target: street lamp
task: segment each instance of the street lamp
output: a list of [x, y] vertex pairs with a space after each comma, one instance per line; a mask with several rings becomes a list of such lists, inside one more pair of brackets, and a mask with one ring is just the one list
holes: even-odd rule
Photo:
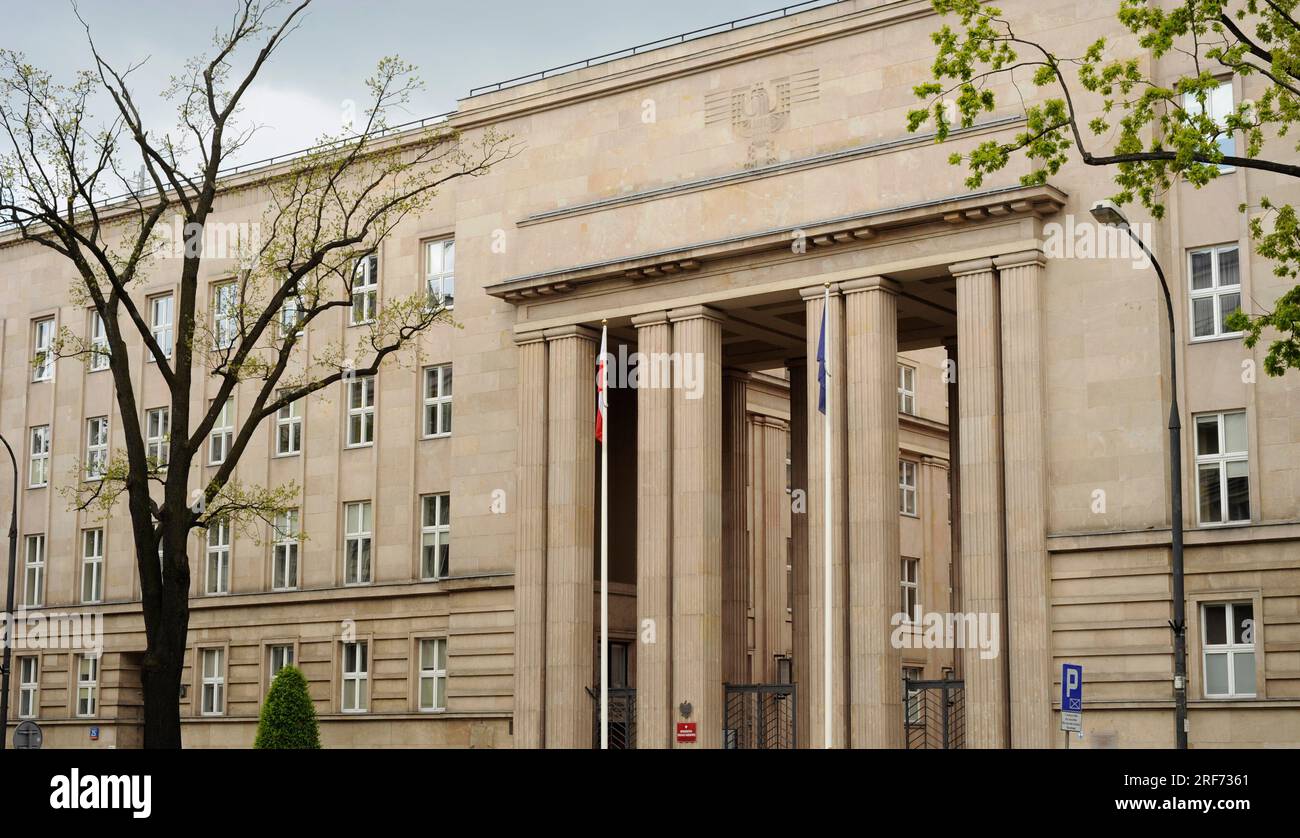
[[1166, 304], [1169, 322], [1170, 364], [1170, 409], [1168, 425], [1170, 443], [1171, 531], [1173, 592], [1173, 618], [1170, 625], [1174, 635], [1175, 742], [1178, 749], [1187, 749], [1186, 623], [1184, 597], [1181, 424], [1177, 393], [1177, 350], [1174, 313], [1170, 291], [1160, 264], [1148, 247], [1132, 229], [1125, 215], [1113, 201], [1101, 200], [1092, 205], [1089, 212], [1098, 223], [1117, 227], [1127, 233], [1149, 258], [1158, 276]]
[[17, 465], [15, 455], [6, 439], [0, 434], [0, 441], [8, 452], [13, 470], [13, 488], [10, 526], [9, 531], [9, 558], [7, 572], [6, 603], [5, 609], [6, 623], [6, 635], [4, 639], [2, 664], [0, 664], [0, 751], [6, 747], [10, 689], [11, 651], [13, 636], [14, 591], [15, 583], [17, 548], [17, 498], [19, 489]]

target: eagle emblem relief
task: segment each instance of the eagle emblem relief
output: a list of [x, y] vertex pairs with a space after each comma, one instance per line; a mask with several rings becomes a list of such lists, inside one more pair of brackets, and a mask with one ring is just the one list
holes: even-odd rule
[[813, 69], [749, 85], [707, 94], [705, 100], [705, 126], [729, 122], [735, 136], [749, 141], [746, 168], [753, 168], [778, 162], [775, 135], [789, 126], [791, 110], [799, 104], [816, 101], [819, 95], [819, 69]]

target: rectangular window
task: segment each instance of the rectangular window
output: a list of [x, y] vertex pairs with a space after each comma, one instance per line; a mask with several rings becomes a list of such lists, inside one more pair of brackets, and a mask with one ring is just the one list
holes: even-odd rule
[[224, 710], [224, 649], [218, 648], [201, 649], [202, 670], [201, 715], [221, 715]]
[[442, 365], [424, 369], [424, 398], [423, 435], [428, 437], [448, 435], [451, 431], [452, 405], [452, 365]]
[[232, 443], [235, 418], [234, 396], [227, 398], [218, 415], [210, 431], [209, 440], [209, 465], [219, 465], [223, 463], [229, 454]]
[[441, 579], [449, 576], [449, 507], [450, 499], [448, 494], [425, 495], [422, 499], [422, 549], [421, 574], [424, 579]]
[[918, 574], [919, 559], [903, 558], [901, 562], [901, 575], [900, 579], [901, 595], [901, 603], [903, 612], [906, 616], [905, 621], [910, 622], [914, 619], [919, 601]]
[[104, 530], [100, 528], [83, 530], [83, 554], [81, 584], [82, 603], [96, 603], [102, 601], [103, 595], [104, 539]]
[[50, 448], [51, 438], [49, 425], [33, 426], [30, 433], [29, 478], [29, 487], [34, 488], [47, 486], [49, 481]]
[[1198, 508], [1198, 521], [1200, 525], [1248, 522], [1250, 518], [1248, 438], [1245, 411], [1220, 413], [1195, 416]]
[[76, 715], [80, 717], [91, 717], [96, 714], [99, 665], [99, 658], [94, 655], [77, 655], [77, 671]]
[[45, 536], [41, 534], [27, 536], [25, 542], [24, 581], [24, 604], [29, 607], [40, 607], [43, 603], [43, 598], [45, 574]]
[[446, 638], [426, 638], [419, 640], [420, 667], [419, 674], [419, 710], [424, 711], [442, 710], [446, 708], [446, 680], [447, 676], [446, 657]]
[[903, 514], [911, 516], [917, 516], [917, 463], [905, 460], [899, 460], [899, 511]]
[[451, 239], [426, 242], [426, 286], [431, 305], [440, 305], [448, 310], [454, 307], [455, 283], [455, 242]]
[[33, 382], [38, 382], [52, 380], [54, 375], [54, 357], [53, 346], [55, 331], [55, 319], [51, 317], [39, 320], [34, 323]]
[[366, 641], [342, 643], [343, 658], [342, 677], [342, 712], [366, 712], [368, 700], [368, 650]]
[[287, 295], [281, 309], [279, 322], [280, 334], [286, 337], [298, 331], [305, 317], [301, 295], [302, 285], [300, 280], [296, 291]]
[[348, 415], [347, 446], [352, 447], [370, 445], [374, 442], [375, 379], [372, 375], [353, 379], [348, 382]]
[[239, 315], [238, 292], [236, 284], [232, 281], [215, 285], [213, 291], [213, 329], [214, 345], [216, 349], [227, 349], [234, 345], [239, 329]]
[[373, 321], [377, 314], [378, 282], [378, 261], [376, 255], [372, 254], [358, 261], [354, 270], [351, 299], [351, 325], [362, 325]]
[[899, 413], [911, 415], [916, 415], [915, 368], [904, 364], [898, 364], [898, 383]]
[[205, 594], [225, 594], [229, 592], [230, 548], [230, 524], [228, 519], [221, 518], [208, 523], [205, 582]]
[[301, 400], [295, 400], [277, 410], [275, 423], [276, 431], [276, 439], [275, 456], [281, 456], [295, 455], [301, 452], [302, 432]]
[[1238, 247], [1233, 245], [1190, 251], [1190, 301], [1193, 339], [1208, 339], [1239, 334], [1228, 330], [1225, 324], [1226, 317], [1241, 307], [1241, 291]]
[[368, 501], [346, 503], [345, 512], [345, 584], [351, 585], [371, 583], [372, 504]]
[[37, 656], [25, 656], [18, 659], [19, 676], [19, 698], [18, 717], [25, 719], [36, 718], [37, 710], [39, 665]]
[[273, 680], [276, 674], [285, 667], [294, 665], [294, 648], [292, 644], [276, 644], [269, 647], [269, 669], [270, 679]]
[[163, 407], [148, 410], [146, 416], [146, 450], [147, 458], [159, 468], [165, 468], [169, 462], [170, 442], [170, 412], [168, 407]]
[[1227, 602], [1202, 605], [1202, 633], [1204, 688], [1206, 698], [1243, 697], [1255, 697], [1256, 688], [1255, 627], [1252, 602]]
[[108, 445], [109, 423], [108, 417], [103, 416], [87, 419], [87, 432], [85, 470], [85, 479], [90, 480], [100, 479], [106, 471], [108, 462]]
[[611, 688], [624, 688], [628, 686], [629, 663], [630, 657], [628, 643], [611, 641], [609, 645], [608, 672], [608, 683]]
[[298, 565], [300, 530], [298, 509], [290, 509], [278, 514], [274, 530], [273, 553], [273, 570], [272, 589], [277, 590], [290, 590], [298, 588]]
[[[920, 690], [915, 688], [907, 687], [905, 695], [905, 704], [906, 724], [914, 725], [923, 723]], [[905, 680], [913, 682], [923, 680], [923, 669], [916, 667], [904, 667], [903, 673]]]
[[[166, 358], [171, 358], [173, 342], [173, 298], [171, 294], [150, 298], [150, 320], [152, 336]], [[152, 352], [145, 352], [146, 361], [151, 363], [155, 360]]]
[[[1235, 111], [1232, 81], [1228, 80], [1220, 83], [1215, 89], [1205, 92], [1205, 103], [1204, 108], [1194, 93], [1184, 93], [1184, 108], [1187, 112], [1198, 115], [1205, 112], [1223, 132], [1218, 135], [1216, 142], [1221, 153], [1225, 156], [1236, 156], [1235, 134], [1226, 128], [1227, 117]], [[1232, 170], [1231, 166], [1221, 164], [1220, 171]]]
[[104, 320], [97, 311], [91, 311], [89, 371], [104, 371], [109, 368], [111, 358]]

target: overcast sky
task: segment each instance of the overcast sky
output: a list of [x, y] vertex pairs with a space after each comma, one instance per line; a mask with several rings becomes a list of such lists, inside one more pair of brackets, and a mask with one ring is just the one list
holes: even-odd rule
[[[245, 118], [264, 126], [238, 157], [245, 162], [309, 147], [324, 131], [338, 132], [344, 100], [365, 104], [364, 82], [381, 56], [396, 54], [418, 66], [427, 88], [410, 110], [412, 119], [450, 110], [471, 88], [777, 8], [795, 0], [468, 0], [459, 3], [444, 0], [315, 0], [299, 30], [276, 55], [246, 100]], [[133, 77], [133, 96], [149, 105], [148, 119], [173, 124], [174, 108], [158, 97], [171, 73], [177, 72], [188, 58], [208, 49], [214, 29], [229, 19], [234, 0], [79, 0], [78, 5], [105, 56], [119, 67], [148, 59]], [[0, 32], [0, 46], [24, 52], [32, 63], [68, 82], [73, 71], [90, 67], [85, 37], [68, 0], [0, 0], [5, 27]]]

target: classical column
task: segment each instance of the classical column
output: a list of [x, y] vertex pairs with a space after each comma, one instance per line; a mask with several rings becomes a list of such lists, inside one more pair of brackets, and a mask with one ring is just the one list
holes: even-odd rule
[[671, 748], [673, 719], [671, 678], [672, 608], [672, 382], [645, 376], [653, 371], [653, 358], [668, 358], [672, 351], [672, 328], [664, 311], [633, 317], [637, 332], [637, 349], [641, 356], [641, 378], [637, 387], [637, 607], [639, 643], [637, 651], [637, 748]]
[[777, 678], [776, 656], [785, 650], [783, 639], [787, 605], [787, 546], [783, 526], [785, 505], [788, 501], [785, 492], [788, 429], [785, 422], [768, 416], [754, 416], [752, 422], [756, 463], [753, 472], [754, 545], [753, 564], [756, 577], [754, 589], [755, 631], [755, 665], [754, 680], [763, 683], [775, 683]]
[[[960, 528], [961, 514], [960, 437], [959, 389], [956, 374], [959, 359], [956, 337], [943, 341], [946, 354], [944, 373], [947, 395], [949, 486], [948, 510], [949, 528], [950, 584], [951, 593], [948, 602], [948, 609], [952, 614], [961, 611], [964, 596], [961, 585], [961, 569]], [[963, 671], [960, 653], [953, 655], [954, 676], [961, 679]]]
[[546, 343], [541, 333], [518, 339], [519, 444], [516, 510], [515, 625], [515, 701], [514, 740], [517, 748], [539, 748], [545, 746], [546, 570], [547, 542], [547, 411], [548, 379]]
[[726, 370], [722, 377], [722, 610], [722, 630], [723, 678], [725, 683], [742, 684], [751, 682], [748, 654], [748, 612], [749, 598], [746, 482], [748, 473], [747, 373], [740, 370]]
[[849, 460], [849, 623], [851, 744], [855, 747], [895, 748], [902, 747], [902, 652], [891, 643], [891, 619], [898, 610], [900, 563], [898, 506], [897, 283], [879, 276], [841, 283], [846, 309], [847, 397]]
[[[808, 521], [809, 680], [798, 701], [809, 704], [809, 748], [848, 747], [848, 663], [846, 639], [847, 576], [845, 562], [847, 554], [847, 478], [844, 331], [843, 301], [838, 286], [831, 286], [829, 315], [831, 338], [828, 352], [831, 368], [829, 418], [833, 428], [831, 497], [827, 499], [824, 488], [824, 435], [827, 418], [820, 411], [817, 354], [822, 321], [824, 287], [819, 285], [801, 290], [805, 303], [808, 349], [807, 399]], [[825, 667], [824, 616], [827, 608], [831, 613], [832, 635], [831, 645], [832, 693], [831, 743], [825, 740]], [[825, 557], [824, 510], [828, 500], [832, 510], [831, 547], [831, 601], [826, 603], [824, 589]]]
[[[723, 713], [722, 674], [722, 416], [721, 320], [718, 314], [702, 305], [669, 311], [673, 332], [673, 349], [680, 362], [681, 382], [673, 390], [673, 590], [672, 671], [673, 705], [677, 720], [696, 722], [697, 742], [686, 747], [718, 748], [722, 745]], [[691, 706], [689, 720], [680, 713], [683, 704]]]
[[972, 612], [990, 628], [996, 618], [998, 642], [997, 656], [979, 648], [978, 637], [966, 636], [962, 653], [968, 747], [1004, 747], [1008, 746], [1006, 662], [1008, 651], [1000, 638], [1006, 623], [1004, 543], [1003, 463], [1000, 370], [1000, 307], [998, 285], [991, 260], [983, 259], [954, 265], [949, 268], [956, 279], [958, 336], [962, 361], [958, 370], [961, 491], [961, 565], [964, 612]]
[[1047, 493], [1044, 423], [1045, 408], [1043, 356], [1044, 352], [1041, 297], [1045, 263], [1039, 250], [1001, 256], [994, 261], [999, 273], [1002, 321], [1009, 326], [1002, 330], [1003, 433], [1005, 442], [1007, 619], [1010, 672], [1011, 746], [1042, 749], [1052, 746], [1050, 625], [1048, 609], [1049, 571], [1045, 542], [1047, 523], [1046, 497]]
[[808, 551], [809, 519], [807, 508], [808, 474], [808, 422], [807, 399], [808, 391], [806, 359], [792, 359], [787, 365], [790, 384], [790, 430], [789, 449], [792, 468], [790, 504], [793, 600], [792, 652], [793, 658], [793, 680], [796, 685], [796, 739], [800, 747], [809, 747], [809, 732], [810, 704], [808, 699], [811, 659], [809, 627], [809, 555]]
[[548, 473], [546, 608], [546, 746], [554, 748], [590, 747], [592, 735], [592, 701], [585, 689], [594, 686], [594, 628], [595, 444], [594, 433], [595, 391], [594, 382], [598, 335], [581, 325], [546, 330], [548, 358]]

